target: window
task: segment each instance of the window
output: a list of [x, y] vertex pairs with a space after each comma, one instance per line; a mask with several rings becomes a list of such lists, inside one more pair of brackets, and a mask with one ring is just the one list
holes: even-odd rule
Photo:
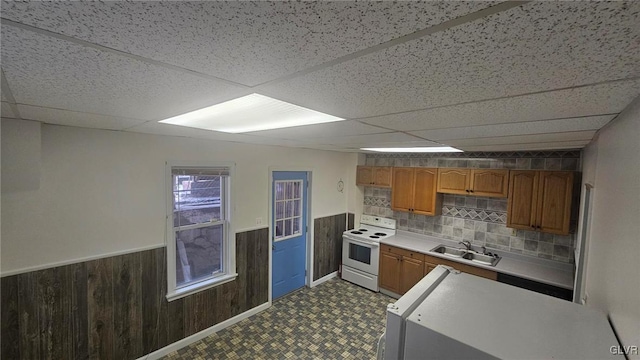
[[302, 233], [302, 180], [279, 180], [275, 182], [275, 204], [276, 208], [275, 219], [276, 224], [275, 239], [281, 240], [298, 236]]
[[169, 230], [167, 251], [168, 269], [168, 299], [172, 300], [218, 284], [235, 279], [234, 248], [230, 235], [230, 167], [200, 167], [168, 166], [170, 173], [171, 194], [167, 226]]

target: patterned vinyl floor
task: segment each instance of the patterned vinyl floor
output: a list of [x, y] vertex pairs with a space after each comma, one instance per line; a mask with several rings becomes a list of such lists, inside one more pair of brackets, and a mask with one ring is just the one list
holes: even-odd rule
[[168, 355], [163, 359], [171, 360], [176, 359], [375, 359], [377, 342], [385, 327], [386, 305], [396, 300], [381, 294], [372, 292], [342, 280], [336, 279], [326, 282], [312, 289], [304, 288], [275, 301], [269, 309]]

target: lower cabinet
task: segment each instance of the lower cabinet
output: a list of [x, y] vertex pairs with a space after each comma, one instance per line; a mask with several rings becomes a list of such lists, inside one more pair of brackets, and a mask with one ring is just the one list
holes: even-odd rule
[[477, 267], [472, 265], [464, 264], [435, 257], [428, 255], [424, 255], [425, 261], [435, 266], [442, 265], [449, 266], [462, 272], [463, 272], [478, 276], [493, 280], [497, 280], [497, 272]]
[[404, 294], [416, 284], [424, 277], [424, 262], [420, 260], [404, 257], [401, 262], [402, 266], [401, 267], [400, 294]]
[[379, 287], [397, 294], [401, 295], [405, 293], [424, 277], [424, 254], [382, 244], [380, 254], [379, 281]]
[[379, 273], [379, 287], [383, 288], [392, 292], [399, 294], [400, 290], [401, 262], [402, 257], [399, 255], [384, 250], [380, 252]]
[[432, 256], [387, 245], [381, 245], [379, 268], [379, 287], [399, 295], [403, 295], [432, 270], [439, 265], [444, 265], [452, 267], [463, 272], [493, 280], [497, 280], [497, 273], [493, 271]]

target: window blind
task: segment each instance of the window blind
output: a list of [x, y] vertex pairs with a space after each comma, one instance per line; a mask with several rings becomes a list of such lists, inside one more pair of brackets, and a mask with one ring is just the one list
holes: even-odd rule
[[172, 167], [172, 175], [198, 176], [230, 176], [230, 171], [229, 167]]

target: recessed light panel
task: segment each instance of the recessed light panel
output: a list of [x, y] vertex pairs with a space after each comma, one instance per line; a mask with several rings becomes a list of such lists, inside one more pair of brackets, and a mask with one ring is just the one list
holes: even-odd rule
[[444, 147], [419, 147], [397, 148], [361, 148], [361, 150], [369, 151], [382, 152], [407, 153], [432, 153], [441, 152], [462, 152], [464, 151], [450, 147], [446, 146]]
[[160, 121], [164, 123], [230, 133], [238, 133], [274, 129], [339, 121], [344, 119], [254, 93], [249, 95], [218, 104]]

